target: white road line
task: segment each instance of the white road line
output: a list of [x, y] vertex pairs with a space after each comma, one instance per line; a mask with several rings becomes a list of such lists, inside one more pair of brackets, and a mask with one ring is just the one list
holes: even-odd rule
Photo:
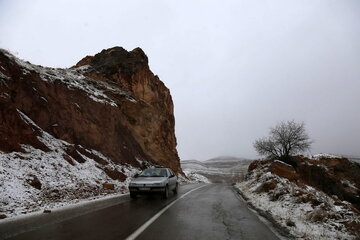
[[125, 239], [128, 240], [134, 240], [144, 231], [158, 218], [168, 209], [178, 201], [183, 198], [187, 195], [194, 191], [195, 191], [203, 187], [208, 186], [206, 185], [195, 188], [184, 194], [180, 197], [165, 207], [141, 226], [134, 232], [129, 236]]

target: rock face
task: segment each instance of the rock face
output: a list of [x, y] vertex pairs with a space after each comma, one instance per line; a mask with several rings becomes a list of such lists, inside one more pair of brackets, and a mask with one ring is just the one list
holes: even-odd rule
[[352, 162], [345, 158], [322, 158], [315, 160], [299, 156], [294, 159], [296, 159], [296, 169], [302, 181], [309, 185], [317, 188], [323, 191], [329, 195], [336, 195], [341, 200], [345, 200], [351, 203], [360, 211], [360, 166], [358, 163]]
[[292, 166], [285, 163], [281, 161], [275, 161], [270, 164], [269, 169], [270, 172], [279, 176], [285, 178], [289, 180], [296, 180], [298, 179], [298, 175], [295, 170]]
[[[24, 144], [46, 152], [50, 150], [44, 142], [39, 140], [40, 131], [43, 131], [70, 144], [62, 158], [70, 164], [85, 162], [87, 157], [96, 160], [96, 156], [91, 157], [90, 149], [98, 151], [115, 163], [131, 165], [135, 167], [140, 167], [140, 162], [145, 161], [169, 167], [177, 172], [181, 171], [176, 146], [176, 139], [174, 131], [173, 103], [169, 90], [149, 69], [147, 57], [141, 49], [137, 48], [129, 52], [119, 46], [102, 51], [94, 56], [87, 56], [70, 69], [60, 69], [48, 68], [31, 64], [18, 59], [4, 50], [0, 50], [0, 151], [7, 153], [18, 152], [24, 152]], [[99, 156], [96, 161], [101, 165], [106, 165]], [[120, 172], [111, 174], [118, 178], [123, 178]]]

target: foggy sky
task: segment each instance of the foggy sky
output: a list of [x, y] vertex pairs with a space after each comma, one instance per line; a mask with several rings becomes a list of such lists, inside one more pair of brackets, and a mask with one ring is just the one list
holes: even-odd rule
[[304, 121], [309, 135], [315, 141], [310, 153], [336, 153], [360, 156], [360, 1], [312, 0], [293, 1], [285, 0], [268, 1], [262, 0], [204, 1], [119, 1], [115, 0], [109, 1], [52, 1], [40, 0], [36, 1], [0, 0], [0, 46], [33, 63], [53, 67], [70, 67], [86, 55], [93, 55], [105, 48], [121, 46], [128, 50], [141, 46], [149, 58], [150, 69], [170, 88], [175, 107], [176, 133], [178, 141], [178, 149], [181, 159], [197, 159], [202, 160], [222, 155], [253, 158], [258, 157], [252, 146], [255, 139], [267, 135], [269, 128], [282, 120]]

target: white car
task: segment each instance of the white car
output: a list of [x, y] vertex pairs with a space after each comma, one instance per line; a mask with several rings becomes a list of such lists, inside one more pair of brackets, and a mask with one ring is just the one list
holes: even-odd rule
[[162, 194], [163, 198], [168, 198], [170, 190], [177, 194], [178, 188], [178, 182], [177, 177], [171, 169], [167, 168], [150, 168], [146, 169], [130, 181], [129, 187], [130, 197], [135, 199], [138, 194], [142, 194], [157, 193]]

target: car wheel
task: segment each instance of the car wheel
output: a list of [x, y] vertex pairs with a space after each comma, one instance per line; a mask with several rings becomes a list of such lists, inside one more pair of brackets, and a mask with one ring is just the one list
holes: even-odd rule
[[178, 183], [176, 183], [176, 185], [173, 191], [174, 194], [177, 194], [178, 192]]
[[163, 194], [163, 198], [166, 199], [168, 198], [169, 194], [169, 189], [167, 185], [165, 188], [165, 190]]
[[134, 193], [130, 193], [130, 197], [133, 199], [136, 199], [137, 195]]

